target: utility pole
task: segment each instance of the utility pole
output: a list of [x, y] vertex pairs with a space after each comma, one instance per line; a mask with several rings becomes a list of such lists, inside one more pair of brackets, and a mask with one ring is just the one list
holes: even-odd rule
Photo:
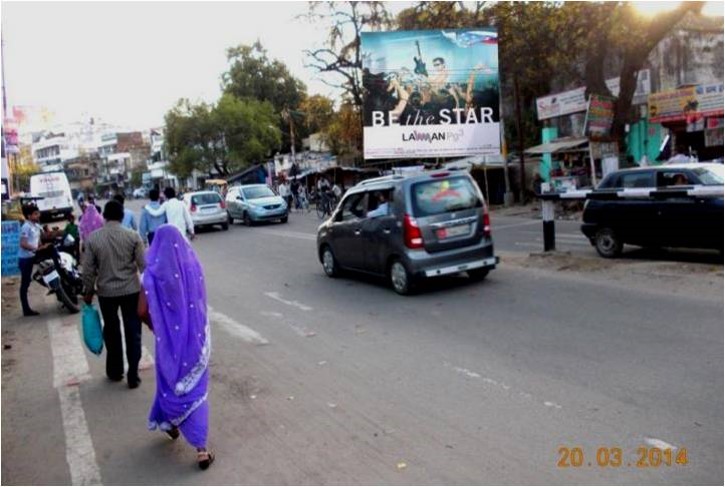
[[525, 184], [526, 174], [525, 176], [524, 139], [521, 106], [522, 105], [520, 95], [518, 75], [514, 74], [514, 92], [516, 103], [516, 118], [518, 137], [518, 146], [520, 157], [520, 200], [521, 204], [524, 204], [525, 192]]

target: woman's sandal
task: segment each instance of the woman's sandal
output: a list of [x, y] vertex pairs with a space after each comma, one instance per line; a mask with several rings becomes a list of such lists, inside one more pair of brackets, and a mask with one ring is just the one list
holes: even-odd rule
[[176, 426], [170, 430], [164, 431], [164, 432], [171, 440], [175, 440], [179, 438], [180, 434], [179, 430]]
[[202, 470], [208, 469], [210, 465], [215, 461], [215, 454], [211, 451], [200, 451], [197, 456], [199, 468]]

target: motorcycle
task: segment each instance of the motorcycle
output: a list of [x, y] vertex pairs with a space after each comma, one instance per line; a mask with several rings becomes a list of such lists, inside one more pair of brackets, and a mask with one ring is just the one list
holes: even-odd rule
[[49, 289], [49, 294], [54, 293], [59, 302], [72, 314], [79, 312], [80, 308], [79, 296], [83, 290], [82, 277], [76, 259], [67, 251], [73, 248], [76, 239], [69, 235], [65, 239], [57, 238], [54, 243], [45, 254], [49, 255], [40, 261], [32, 278], [41, 285]]

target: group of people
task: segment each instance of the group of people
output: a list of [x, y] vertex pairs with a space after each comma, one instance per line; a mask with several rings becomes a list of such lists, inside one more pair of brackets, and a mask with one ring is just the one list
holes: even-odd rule
[[[101, 216], [93, 200], [85, 202], [78, 230], [82, 241], [81, 255], [85, 303], [91, 305], [96, 294], [103, 319], [103, 335], [106, 348], [106, 376], [111, 381], [122, 381], [124, 377], [123, 348], [119, 310], [122, 318], [127, 363], [126, 379], [129, 389], [138, 388], [141, 383], [138, 368], [141, 357], [142, 321], [155, 336], [156, 395], [150, 411], [148, 423], [149, 429], [159, 429], [174, 441], [182, 434], [196, 449], [198, 466], [205, 470], [214, 462], [214, 453], [207, 449], [209, 410], [207, 395], [211, 346], [203, 269], [189, 241], [193, 236], [193, 224], [186, 208], [176, 197], [173, 188], [167, 188], [164, 193], [167, 199], [162, 205], [159, 201], [159, 190], [153, 190], [150, 196], [151, 202], [143, 208], [137, 229], [134, 213], [124, 207], [123, 197], [115, 197], [106, 203]], [[28, 306], [27, 293], [33, 265], [52, 244], [43, 242], [43, 231], [39, 224], [40, 212], [33, 204], [23, 209], [26, 219], [21, 231], [20, 267], [22, 276], [21, 299], [24, 316], [38, 315]]]
[[309, 204], [310, 200], [321, 201], [324, 199], [332, 200], [334, 197], [338, 202], [344, 193], [344, 189], [338, 184], [330, 184], [329, 180], [325, 177], [321, 177], [317, 182], [316, 187], [316, 191], [314, 187], [309, 195], [305, 186], [296, 179], [293, 179], [289, 182], [284, 180], [280, 182], [277, 188], [278, 193], [285, 201], [290, 209], [298, 209], [309, 208]]

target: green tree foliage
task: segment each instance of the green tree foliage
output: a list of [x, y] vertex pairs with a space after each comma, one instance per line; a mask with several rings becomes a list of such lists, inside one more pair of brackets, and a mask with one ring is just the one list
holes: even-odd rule
[[304, 99], [300, 105], [299, 109], [304, 119], [304, 123], [309, 133], [311, 134], [319, 132], [326, 128], [332, 121], [335, 113], [333, 100], [322, 95], [313, 95]]
[[347, 102], [342, 104], [339, 110], [334, 115], [331, 122], [324, 130], [325, 140], [327, 144], [331, 149], [333, 153], [339, 156], [350, 156], [352, 160], [359, 159], [362, 151], [362, 123], [360, 110], [350, 102]]
[[269, 59], [266, 49], [258, 41], [251, 45], [241, 45], [227, 50], [227, 57], [230, 65], [229, 70], [222, 75], [222, 80], [224, 92], [235, 96], [240, 99], [252, 99], [269, 102], [273, 107], [276, 113], [280, 114], [285, 108], [297, 108], [306, 95], [306, 87], [302, 81], [292, 75], [285, 64], [275, 59]]
[[166, 143], [172, 172], [182, 178], [189, 177], [195, 169], [210, 175], [228, 175], [238, 171], [269, 156], [280, 146], [280, 133], [277, 126], [278, 120], [271, 103], [248, 99], [242, 100], [230, 94], [224, 94], [216, 105], [203, 103], [193, 104], [187, 100], [180, 100], [177, 104], [166, 116]]

